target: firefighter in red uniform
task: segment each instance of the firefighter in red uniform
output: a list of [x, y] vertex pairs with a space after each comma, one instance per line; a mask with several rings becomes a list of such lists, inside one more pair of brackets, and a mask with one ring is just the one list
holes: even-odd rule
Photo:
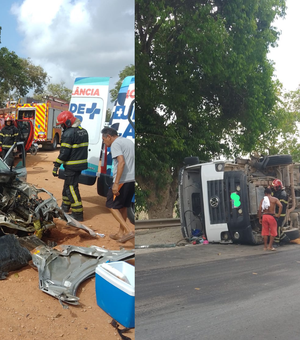
[[[12, 146], [16, 144], [18, 140], [19, 132], [13, 121], [14, 121], [12, 117], [8, 115], [5, 119], [5, 125], [0, 132], [0, 151], [2, 158], [4, 158], [6, 154]], [[13, 152], [11, 152], [9, 156], [6, 160], [7, 165], [10, 166], [13, 164], [14, 158]]]
[[272, 183], [272, 196], [278, 198], [282, 205], [282, 211], [280, 217], [277, 222], [277, 235], [274, 240], [274, 244], [278, 246], [278, 245], [282, 245], [286, 243], [289, 243], [290, 239], [282, 229], [284, 220], [285, 220], [286, 212], [288, 201], [288, 196], [284, 188], [282, 182], [278, 179], [274, 179]]
[[60, 154], [54, 163], [53, 176], [58, 176], [58, 170], [61, 165], [63, 165], [65, 170], [65, 180], [62, 195], [62, 204], [61, 208], [66, 212], [72, 210], [71, 216], [78, 221], [83, 221], [83, 208], [78, 186], [79, 182], [79, 178], [81, 171], [87, 169], [88, 143], [88, 132], [80, 126], [80, 120], [74, 117], [74, 115], [69, 111], [63, 111], [58, 115], [56, 123], [63, 128], [63, 132], [60, 147]]

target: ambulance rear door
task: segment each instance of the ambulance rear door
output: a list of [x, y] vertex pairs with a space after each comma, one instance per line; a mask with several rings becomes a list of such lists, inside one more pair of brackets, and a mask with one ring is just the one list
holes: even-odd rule
[[81, 126], [87, 130], [89, 135], [88, 160], [88, 169], [81, 172], [80, 183], [88, 185], [92, 185], [95, 183], [99, 165], [99, 160], [102, 143], [102, 138], [101, 131], [104, 126], [106, 114], [109, 88], [109, 77], [81, 77], [75, 79], [69, 110], [81, 121]]

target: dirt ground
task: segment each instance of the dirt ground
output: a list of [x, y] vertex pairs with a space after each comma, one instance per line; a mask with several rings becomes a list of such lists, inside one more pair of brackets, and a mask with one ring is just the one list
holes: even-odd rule
[[[6, 280], [0, 281], [0, 336], [1, 340], [21, 339], [25, 340], [82, 339], [102, 339], [109, 340], [122, 338], [110, 323], [113, 319], [96, 304], [95, 278], [87, 280], [78, 288], [77, 295], [80, 299], [80, 306], [69, 306], [68, 310], [63, 308], [57, 299], [39, 290], [38, 277], [38, 271], [29, 265], [22, 269], [11, 273]], [[58, 244], [73, 245], [86, 247], [93, 245], [104, 247], [111, 250], [128, 249], [134, 249], [134, 239], [121, 245], [116, 241], [110, 239], [108, 235], [118, 231], [118, 224], [105, 206], [105, 198], [98, 196], [96, 184], [92, 186], [79, 185], [84, 208], [84, 224], [98, 233], [105, 234], [104, 238], [94, 238], [84, 231], [73, 227], [68, 227], [61, 230], [55, 229], [51, 230], [50, 239]], [[27, 166], [28, 176], [27, 181], [37, 187], [44, 188], [53, 194], [60, 205], [63, 181], [52, 176], [53, 162], [60, 151], [53, 151], [45, 152], [40, 149], [37, 155], [27, 155]], [[134, 328], [124, 334], [131, 339], [135, 339]], [[130, 225], [133, 231], [134, 226]], [[125, 328], [120, 324], [121, 329]]]

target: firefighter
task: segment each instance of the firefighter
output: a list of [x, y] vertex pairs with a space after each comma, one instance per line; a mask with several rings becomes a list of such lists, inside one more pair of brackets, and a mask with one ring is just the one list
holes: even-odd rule
[[[13, 145], [16, 146], [17, 140], [18, 142], [19, 132], [17, 128], [14, 124], [13, 118], [9, 115], [5, 117], [5, 125], [0, 132], [0, 147], [1, 157], [4, 158], [8, 151]], [[14, 160], [14, 156], [12, 151], [6, 160], [6, 162], [8, 166], [12, 166]]]
[[282, 182], [278, 179], [274, 179], [272, 183], [272, 195], [277, 198], [278, 198], [282, 205], [283, 206], [282, 211], [280, 217], [277, 222], [277, 235], [274, 240], [274, 244], [278, 246], [280, 245], [280, 246], [290, 241], [289, 237], [286, 235], [282, 229], [284, 220], [285, 220], [286, 212], [288, 201], [288, 196], [284, 188]]
[[74, 115], [69, 111], [62, 111], [57, 118], [56, 125], [61, 125], [63, 130], [60, 147], [60, 154], [54, 163], [53, 176], [58, 176], [58, 170], [61, 165], [63, 165], [65, 170], [65, 179], [62, 194], [62, 204], [61, 208], [66, 212], [72, 211], [71, 216], [78, 221], [83, 221], [83, 208], [78, 185], [79, 183], [79, 178], [81, 171], [88, 168], [87, 162], [88, 150], [88, 132], [80, 126], [80, 120], [74, 117]]

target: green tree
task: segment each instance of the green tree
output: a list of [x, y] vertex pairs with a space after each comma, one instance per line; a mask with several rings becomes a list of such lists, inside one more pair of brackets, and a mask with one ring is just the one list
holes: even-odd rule
[[58, 99], [62, 99], [70, 103], [72, 92], [73, 91], [65, 86], [65, 82], [62, 81], [62, 82], [55, 84], [50, 83], [47, 85], [47, 89], [41, 93], [34, 92], [34, 98], [38, 100], [44, 100], [45, 97], [52, 96]]
[[112, 104], [116, 100], [120, 89], [123, 81], [127, 76], [131, 76], [135, 75], [135, 66], [131, 64], [131, 65], [125, 67], [119, 74], [119, 79], [115, 85], [115, 87], [114, 88], [110, 90], [111, 100]]
[[109, 107], [106, 111], [106, 117], [105, 122], [107, 122], [107, 124], [110, 120], [112, 116], [112, 111]]
[[[258, 153], [270, 155], [281, 154], [291, 154], [293, 161], [300, 162], [300, 133], [299, 129], [300, 117], [300, 86], [294, 91], [284, 93], [280, 92], [280, 100], [274, 109], [276, 113], [273, 118], [275, 119], [270, 122], [271, 129], [260, 136], [255, 149]], [[281, 90], [280, 86], [278, 90]]]
[[18, 99], [19, 97], [24, 96], [31, 90], [34, 90], [38, 93], [42, 92], [44, 87], [47, 83], [48, 79], [47, 73], [41, 68], [43, 67], [33, 65], [30, 59], [23, 59], [18, 57], [15, 52], [10, 52], [7, 48], [3, 47], [0, 50], [0, 101], [3, 106], [7, 98], [14, 97], [14, 99]]
[[147, 210], [150, 218], [171, 217], [177, 194], [178, 180], [178, 172], [185, 156], [194, 155], [205, 161], [217, 156], [250, 152], [260, 136], [269, 129], [269, 123], [272, 119], [276, 123], [274, 108], [277, 100], [276, 92], [277, 86], [272, 82], [273, 65], [267, 58], [268, 46], [275, 46], [279, 34], [271, 24], [276, 16], [285, 16], [285, 0], [279, 0], [192, 0], [184, 2], [180, 0], [167, 0], [156, 2], [137, 0], [135, 9], [136, 17], [136, 104], [137, 108], [136, 155], [136, 179], [138, 184], [137, 197], [138, 208]]

